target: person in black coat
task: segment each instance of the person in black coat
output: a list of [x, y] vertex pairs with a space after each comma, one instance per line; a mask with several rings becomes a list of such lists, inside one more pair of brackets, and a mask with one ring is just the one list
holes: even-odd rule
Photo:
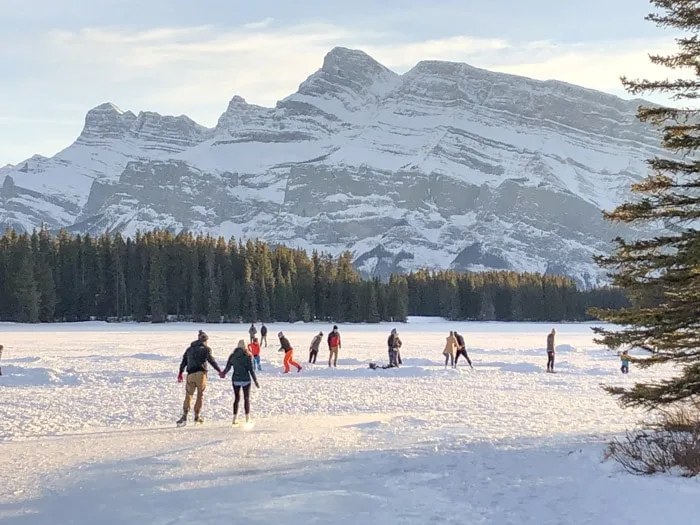
[[462, 356], [466, 359], [469, 365], [472, 369], [474, 368], [466, 350], [466, 346], [464, 338], [462, 335], [455, 331], [454, 335], [457, 341], [457, 350], [454, 367], [457, 368], [459, 357]]
[[234, 392], [233, 413], [233, 426], [238, 425], [238, 413], [241, 394], [241, 390], [243, 391], [244, 403], [244, 408], [246, 419], [246, 423], [250, 423], [250, 393], [251, 381], [255, 384], [256, 388], [260, 388], [250, 356], [246, 350], [244, 340], [240, 340], [237, 347], [231, 354], [228, 359], [226, 366], [220, 374], [220, 378], [225, 378], [229, 370], [233, 370], [232, 377], [232, 384]]
[[265, 324], [263, 323], [260, 330], [261, 339], [260, 344], [262, 345], [263, 341], [265, 345], [266, 348], [267, 346], [267, 334], [268, 330]]
[[194, 419], [195, 423], [203, 423], [201, 412], [203, 401], [203, 395], [207, 385], [207, 364], [210, 364], [216, 371], [220, 373], [221, 369], [212, 355], [210, 347], [207, 345], [208, 335], [200, 329], [197, 340], [192, 342], [183, 355], [179, 369], [178, 382], [183, 382], [183, 374], [186, 368], [187, 373], [186, 388], [186, 394], [183, 406], [183, 415], [177, 422], [178, 425], [185, 425], [193, 396], [196, 390], [197, 396], [194, 407]]

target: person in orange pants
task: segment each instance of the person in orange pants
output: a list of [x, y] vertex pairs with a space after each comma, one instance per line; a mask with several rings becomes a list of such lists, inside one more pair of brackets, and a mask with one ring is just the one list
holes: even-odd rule
[[301, 366], [293, 360], [293, 349], [288, 339], [284, 336], [283, 332], [279, 332], [278, 335], [280, 341], [281, 347], [281, 351], [285, 351], [284, 362], [285, 373], [289, 373], [290, 369], [290, 365], [296, 367], [298, 372], [302, 370]]

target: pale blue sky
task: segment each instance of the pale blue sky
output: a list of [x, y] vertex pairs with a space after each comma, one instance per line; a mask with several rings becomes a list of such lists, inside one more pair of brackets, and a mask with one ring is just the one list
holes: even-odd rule
[[132, 111], [151, 110], [169, 114], [186, 114], [204, 125], [213, 126], [234, 93], [253, 103], [269, 105], [295, 91], [299, 83], [319, 67], [326, 52], [336, 45], [362, 49], [400, 74], [422, 59], [445, 59], [543, 79], [554, 78], [622, 95], [618, 76], [666, 76], [648, 63], [646, 52], [673, 50], [670, 33], [643, 20], [651, 5], [646, 0], [461, 0], [382, 0], [329, 1], [289, 0], [226, 1], [211, 0], [0, 0], [0, 164], [16, 163], [36, 153], [50, 155], [67, 146], [79, 135], [86, 110], [107, 100]]

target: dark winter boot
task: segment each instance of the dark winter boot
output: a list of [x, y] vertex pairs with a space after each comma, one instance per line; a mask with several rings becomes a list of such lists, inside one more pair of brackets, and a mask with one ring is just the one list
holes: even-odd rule
[[204, 419], [200, 416], [201, 415], [195, 414], [194, 422], [200, 424], [204, 423]]
[[180, 419], [176, 422], [177, 426], [185, 426], [187, 423], [187, 414], [183, 414]]

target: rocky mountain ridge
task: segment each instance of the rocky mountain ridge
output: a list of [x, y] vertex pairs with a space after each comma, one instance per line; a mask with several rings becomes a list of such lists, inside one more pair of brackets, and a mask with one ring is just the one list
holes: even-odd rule
[[656, 133], [636, 120], [637, 102], [556, 81], [541, 81], [483, 70], [459, 63], [424, 61], [400, 76], [360, 51], [336, 47], [326, 55], [322, 67], [300, 84], [298, 91], [269, 108], [249, 104], [235, 95], [213, 129], [201, 126], [185, 116], [164, 116], [150, 112], [132, 113], [107, 102], [89, 111], [78, 140], [52, 158], [37, 156], [0, 170], [0, 223], [24, 230], [43, 225], [93, 233], [118, 230], [127, 234], [158, 227], [252, 238], [336, 253], [350, 249], [360, 270], [381, 275], [423, 267], [479, 270], [491, 268], [567, 274], [586, 286], [601, 283], [602, 276], [591, 257], [608, 250], [613, 236], [629, 233], [603, 222], [601, 209], [610, 209], [628, 197], [629, 186], [646, 174], [645, 159], [660, 152]]

